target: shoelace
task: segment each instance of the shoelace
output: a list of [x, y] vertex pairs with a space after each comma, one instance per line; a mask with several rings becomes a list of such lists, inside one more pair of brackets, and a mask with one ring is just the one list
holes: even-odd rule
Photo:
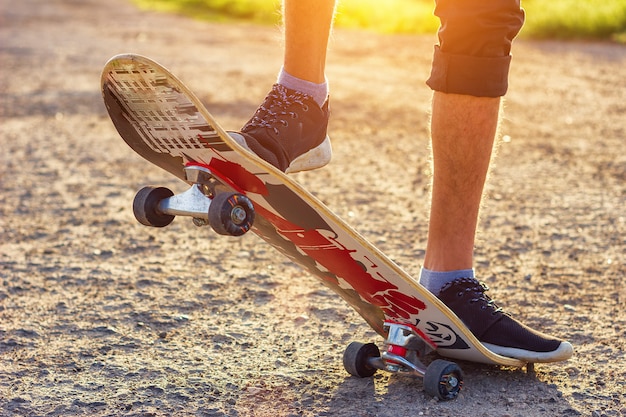
[[483, 302], [485, 304], [480, 308], [485, 309], [492, 309], [492, 315], [499, 313], [504, 313], [502, 308], [497, 305], [490, 297], [485, 294], [489, 289], [487, 285], [482, 282], [472, 279], [463, 279], [462, 281], [472, 284], [472, 285], [458, 292], [457, 295], [459, 297], [463, 297], [467, 293], [472, 293], [474, 297], [469, 300], [470, 303]]
[[288, 92], [286, 87], [277, 83], [268, 95], [266, 99], [256, 112], [250, 121], [244, 126], [243, 131], [256, 127], [272, 129], [276, 135], [280, 134], [278, 129], [275, 125], [277, 121], [285, 127], [288, 127], [288, 122], [280, 116], [287, 116], [293, 119], [298, 118], [298, 113], [287, 110], [295, 104], [301, 105], [303, 111], [308, 111], [309, 107], [305, 102], [310, 96], [294, 90]]
[[490, 297], [485, 294], [489, 289], [487, 285], [479, 281], [479, 286], [476, 286], [470, 289], [470, 290], [474, 292], [475, 298], [470, 299], [469, 303], [474, 303], [482, 301], [486, 304], [480, 308], [486, 309], [488, 308], [492, 310], [492, 315], [503, 312], [502, 308], [497, 305]]

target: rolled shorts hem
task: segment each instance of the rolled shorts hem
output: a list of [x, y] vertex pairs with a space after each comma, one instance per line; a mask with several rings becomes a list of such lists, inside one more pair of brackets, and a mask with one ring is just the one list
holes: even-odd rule
[[508, 77], [511, 59], [511, 55], [499, 57], [481, 57], [443, 53], [436, 44], [434, 54], [430, 78], [425, 82], [431, 89], [444, 93], [470, 95], [480, 97], [499, 97], [505, 95], [508, 89]]

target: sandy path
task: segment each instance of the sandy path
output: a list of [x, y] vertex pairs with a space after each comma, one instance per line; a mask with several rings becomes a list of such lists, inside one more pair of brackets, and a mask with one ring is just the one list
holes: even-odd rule
[[[99, 71], [110, 56], [129, 51], [149, 55], [169, 67], [192, 87], [227, 128], [237, 128], [250, 115], [270, 87], [281, 60], [276, 28], [194, 22], [185, 18], [140, 12], [124, 1], [70, 0], [0, 0], [0, 192], [0, 415], [12, 415], [379, 416], [626, 416], [625, 382], [626, 292], [624, 284], [626, 241], [626, 47], [599, 43], [519, 42], [516, 47], [501, 148], [482, 218], [482, 231], [477, 250], [477, 270], [506, 309], [533, 326], [566, 337], [575, 344], [575, 357], [562, 364], [536, 365], [536, 373], [461, 363], [467, 377], [464, 392], [455, 402], [438, 403], [423, 394], [420, 382], [382, 374], [363, 380], [348, 377], [341, 365], [342, 350], [351, 340], [378, 340], [361, 319], [334, 295], [251, 234], [241, 239], [225, 239], [181, 219], [165, 230], [146, 229], [134, 221], [130, 207], [135, 190], [153, 182], [181, 191], [184, 186], [137, 158], [121, 141], [106, 115], [99, 94]], [[333, 164], [320, 172], [298, 175], [298, 179], [407, 270], [418, 273], [425, 243], [428, 185], [427, 115], [430, 92], [423, 82], [428, 73], [433, 38], [337, 31], [329, 59], [334, 115], [331, 123], [335, 152]]]

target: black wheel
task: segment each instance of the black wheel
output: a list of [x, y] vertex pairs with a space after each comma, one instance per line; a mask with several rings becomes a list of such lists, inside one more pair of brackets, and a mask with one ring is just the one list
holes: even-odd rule
[[133, 212], [137, 220], [143, 225], [155, 227], [164, 227], [168, 225], [174, 220], [175, 216], [162, 213], [158, 210], [159, 202], [174, 195], [172, 191], [164, 187], [156, 187], [148, 186], [139, 190], [135, 196], [133, 203]]
[[248, 231], [252, 226], [255, 215], [253, 203], [246, 196], [236, 193], [224, 193], [218, 194], [212, 199], [208, 214], [209, 218], [209, 223], [216, 233], [223, 235], [238, 236], [242, 235]]
[[373, 358], [380, 357], [380, 352], [378, 348], [375, 344], [371, 343], [366, 344], [358, 342], [351, 342], [345, 350], [343, 357], [343, 364], [346, 371], [351, 375], [364, 378], [373, 376], [377, 369], [371, 366], [368, 362], [369, 358]]
[[463, 376], [461, 368], [455, 363], [439, 359], [432, 362], [428, 367], [425, 374], [423, 382], [425, 392], [428, 394], [441, 400], [450, 400], [456, 398], [461, 389], [463, 381]]

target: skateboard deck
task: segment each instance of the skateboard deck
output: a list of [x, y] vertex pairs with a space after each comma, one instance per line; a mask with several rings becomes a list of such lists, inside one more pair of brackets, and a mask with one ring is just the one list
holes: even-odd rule
[[[454, 313], [379, 250], [360, 235], [293, 179], [244, 149], [223, 130], [195, 95], [164, 67], [143, 56], [128, 54], [112, 57], [104, 67], [101, 80], [103, 98], [112, 121], [123, 139], [140, 156], [191, 185], [200, 185], [185, 196], [171, 196], [171, 192], [162, 192], [155, 197], [146, 198], [147, 190], [135, 206], [152, 201], [153, 211], [158, 217], [167, 212], [165, 224], [175, 215], [190, 215], [198, 225], [212, 222], [209, 215], [202, 215], [216, 195], [227, 191], [252, 203], [230, 216], [234, 218], [235, 235], [243, 233], [247, 227], [264, 240], [316, 277], [353, 307], [375, 331], [386, 338], [390, 354], [396, 355], [399, 351], [391, 338], [396, 336], [403, 340], [420, 338], [426, 345], [446, 357], [482, 363], [518, 367], [524, 366], [525, 362], [495, 354], [480, 343]], [[208, 201], [195, 211], [182, 209], [182, 200], [198, 201], [204, 199]], [[165, 200], [155, 209], [154, 199]], [[404, 361], [394, 356], [396, 365]], [[230, 201], [230, 206], [236, 205], [238, 201]]]

